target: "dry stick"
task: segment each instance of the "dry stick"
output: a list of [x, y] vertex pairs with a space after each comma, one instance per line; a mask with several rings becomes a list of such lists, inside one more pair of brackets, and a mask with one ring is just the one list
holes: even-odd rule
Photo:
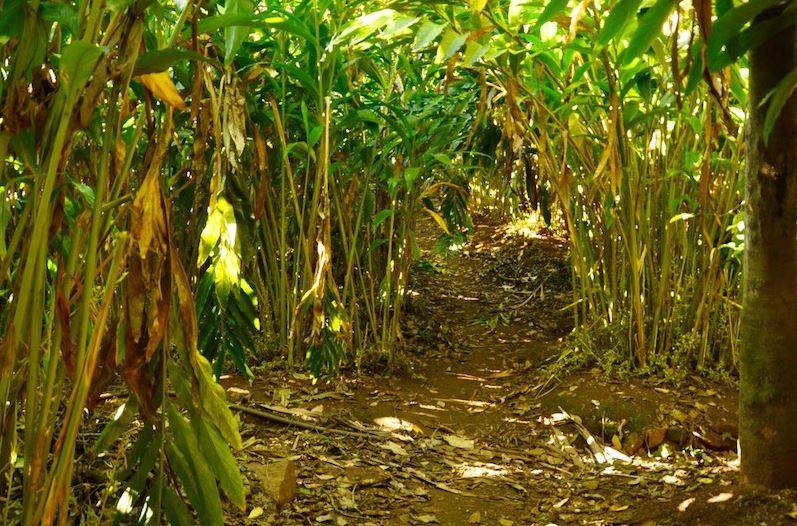
[[386, 436], [376, 433], [370, 433], [351, 431], [317, 425], [304, 422], [263, 411], [250, 407], [233, 404], [229, 406], [231, 409], [255, 416], [274, 422], [297, 427], [322, 433], [327, 432], [336, 433], [364, 438], [380, 438], [387, 439]]

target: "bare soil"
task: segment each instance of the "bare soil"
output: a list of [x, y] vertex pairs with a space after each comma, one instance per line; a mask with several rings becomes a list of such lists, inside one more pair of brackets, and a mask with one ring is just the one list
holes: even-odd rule
[[[654, 379], [610, 380], [598, 370], [576, 371], [554, 378], [546, 365], [557, 359], [560, 340], [573, 326], [563, 308], [572, 300], [565, 245], [558, 239], [509, 235], [502, 225], [483, 219], [460, 253], [447, 257], [434, 254], [432, 225], [422, 228], [424, 262], [415, 267], [400, 351], [410, 358], [405, 370], [388, 374], [357, 370], [315, 382], [307, 375], [276, 368], [262, 372], [252, 385], [232, 377], [224, 382], [239, 405], [319, 427], [305, 430], [242, 413], [245, 448], [239, 453], [250, 493], [246, 514], [230, 513], [230, 523], [248, 524], [419, 525], [677, 524], [712, 525], [792, 524], [797, 514], [794, 492], [758, 493], [739, 489], [736, 447], [736, 397], [734, 387], [696, 378], [676, 387]], [[271, 466], [287, 463], [296, 469], [294, 497], [290, 492], [294, 476], [286, 475], [284, 501], [275, 506]]]

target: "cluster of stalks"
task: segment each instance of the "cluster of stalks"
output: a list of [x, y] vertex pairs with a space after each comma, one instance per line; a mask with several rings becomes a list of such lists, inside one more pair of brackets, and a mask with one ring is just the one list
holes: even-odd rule
[[[735, 369], [744, 225], [740, 146], [745, 103], [744, 82], [736, 65], [709, 83], [702, 83], [702, 46], [690, 14], [677, 9], [666, 22], [664, 35], [651, 40], [650, 55], [629, 60], [623, 43], [601, 43], [602, 12], [585, 5], [568, 11], [554, 2], [542, 14], [529, 7], [508, 14], [487, 4], [481, 13], [435, 13], [437, 19], [463, 33], [470, 31], [468, 39], [488, 48], [481, 63], [463, 69], [482, 85], [473, 148], [490, 154], [495, 163], [481, 163], [474, 185], [480, 204], [514, 214], [531, 212], [562, 228], [570, 245], [573, 274], [573, 312], [578, 329], [573, 341], [615, 365], [653, 369], [680, 366]], [[451, 62], [467, 63], [468, 47]]]
[[[719, 105], [728, 105], [728, 99], [718, 102], [704, 93], [686, 95], [651, 90], [647, 83], [681, 89], [664, 59], [630, 76], [607, 66], [608, 60], [595, 63], [579, 84], [585, 95], [594, 99], [603, 94], [605, 105], [580, 105], [560, 127], [548, 109], [538, 108], [539, 131], [531, 137], [538, 146], [540, 163], [560, 204], [570, 242], [573, 271], [576, 320], [594, 330], [602, 326], [614, 331], [626, 352], [620, 357], [639, 366], [735, 367], [735, 347], [738, 336], [741, 236], [744, 225], [742, 213], [743, 183], [740, 173], [739, 145], [743, 142]], [[551, 131], [558, 129], [558, 137], [551, 141]]]
[[[258, 6], [246, 0], [173, 5], [86, 0], [45, 6], [36, 1], [2, 3], [0, 31], [0, 193], [0, 491], [5, 497], [0, 523], [63, 524], [77, 513], [87, 520], [192, 523], [194, 512], [202, 524], [222, 524], [222, 495], [240, 509], [245, 505], [243, 485], [230, 450], [242, 445], [235, 421], [213, 376], [221, 373], [228, 358], [249, 375], [248, 360], [265, 348], [295, 365], [307, 360], [313, 370], [332, 369], [366, 348], [392, 359], [410, 264], [418, 251], [413, 229], [418, 214], [429, 213], [453, 237], [463, 220], [468, 183], [456, 163], [470, 130], [472, 90], [448, 91], [442, 86], [446, 66], [420, 67], [406, 59], [413, 43], [408, 28], [418, 17], [341, 1]], [[99, 462], [110, 475], [103, 493], [88, 508], [71, 497], [75, 462]], [[87, 441], [85, 415], [108, 389], [124, 402], [93, 445]], [[114, 469], [106, 455], [121, 442], [125, 469]]]

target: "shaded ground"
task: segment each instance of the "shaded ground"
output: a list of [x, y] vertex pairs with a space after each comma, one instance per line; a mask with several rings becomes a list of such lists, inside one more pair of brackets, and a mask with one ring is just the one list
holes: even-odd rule
[[[242, 430], [246, 445], [240, 456], [250, 489], [248, 516], [230, 517], [230, 523], [265, 524], [403, 525], [662, 524], [790, 524], [797, 515], [794, 493], [759, 495], [740, 492], [737, 483], [735, 395], [730, 388], [697, 380], [677, 389], [650, 381], [611, 382], [592, 370], [557, 379], [545, 374], [544, 364], [556, 358], [555, 341], [570, 330], [570, 322], [560, 309], [571, 300], [564, 246], [553, 239], [508, 235], [505, 229], [483, 220], [458, 256], [445, 258], [431, 252], [431, 233], [425, 234], [424, 259], [415, 269], [402, 349], [413, 358], [411, 370], [400, 376], [353, 375], [314, 383], [305, 375], [276, 371], [266, 372], [251, 386], [228, 378], [229, 391], [240, 405], [326, 429], [301, 429], [245, 414]], [[272, 496], [284, 501], [275, 508]]]

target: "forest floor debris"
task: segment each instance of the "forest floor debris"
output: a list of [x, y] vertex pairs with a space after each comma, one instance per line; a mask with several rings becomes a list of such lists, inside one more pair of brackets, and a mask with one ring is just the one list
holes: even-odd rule
[[[736, 444], [736, 397], [732, 386], [696, 378], [676, 388], [652, 379], [613, 380], [593, 369], [550, 380], [543, 366], [555, 356], [557, 340], [569, 331], [572, 323], [562, 309], [571, 299], [564, 245], [553, 238], [509, 236], [502, 226], [484, 220], [455, 258], [435, 255], [427, 232], [423, 253], [428, 268], [414, 273], [409, 311], [404, 326], [403, 350], [415, 359], [404, 375], [347, 374], [314, 382], [306, 375], [275, 368], [260, 375], [251, 387], [232, 377], [224, 381], [229, 390], [249, 391], [237, 404], [286, 417], [269, 421], [245, 415], [242, 430], [246, 446], [240, 454], [249, 486], [249, 515], [229, 519], [242, 524], [424, 525], [673, 524], [796, 524], [797, 508], [794, 492], [759, 494], [739, 490]], [[263, 485], [261, 464], [295, 462], [295, 497], [277, 507]], [[302, 421], [309, 430], [286, 424]]]

